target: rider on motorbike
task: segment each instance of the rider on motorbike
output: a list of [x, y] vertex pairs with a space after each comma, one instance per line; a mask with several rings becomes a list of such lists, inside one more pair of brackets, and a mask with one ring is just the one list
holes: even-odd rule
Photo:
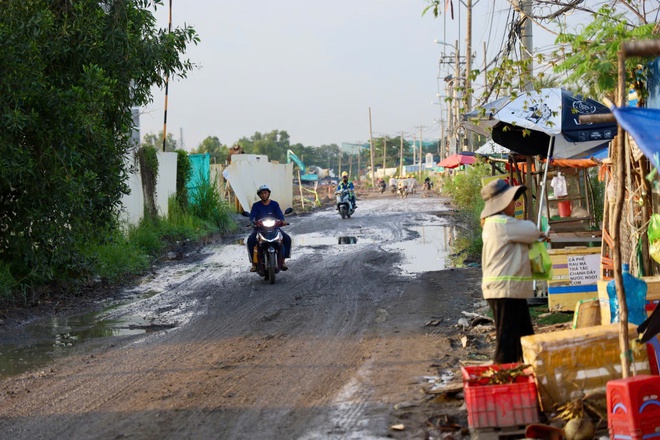
[[[271, 217], [283, 221], [285, 225], [289, 223], [284, 221], [284, 215], [279, 205], [276, 201], [270, 199], [271, 189], [265, 184], [258, 187], [257, 194], [261, 200], [252, 204], [249, 220], [253, 223], [266, 217]], [[249, 260], [252, 264], [249, 272], [256, 272], [257, 266], [253, 259], [253, 250], [256, 245], [258, 231], [256, 227], [247, 240], [247, 249], [249, 256]], [[291, 237], [283, 231], [281, 231], [283, 238], [284, 254], [284, 258], [290, 258], [291, 242]], [[281, 266], [281, 270], [285, 271], [289, 268], [283, 263]]]
[[354, 190], [354, 186], [353, 182], [348, 179], [348, 174], [345, 170], [342, 174], [342, 179], [339, 183], [337, 187], [337, 191], [341, 191], [348, 188], [350, 195], [350, 200], [353, 206], [353, 209], [356, 209], [357, 207]]

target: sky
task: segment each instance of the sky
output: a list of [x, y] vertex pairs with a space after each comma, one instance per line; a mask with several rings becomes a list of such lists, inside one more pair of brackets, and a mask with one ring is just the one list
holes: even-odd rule
[[[371, 128], [374, 137], [404, 135], [408, 140], [421, 135], [426, 141], [439, 138], [441, 113], [446, 105], [437, 95], [445, 94], [443, 78], [454, 71], [454, 66], [438, 64], [440, 56], [454, 54], [454, 47], [433, 43], [437, 39], [453, 45], [458, 39], [461, 53], [465, 54], [466, 9], [455, 0], [454, 21], [447, 13], [435, 18], [430, 11], [421, 16], [428, 3], [423, 0], [282, 0], [172, 0], [172, 27], [188, 24], [195, 28], [201, 40], [197, 46], [191, 45], [184, 56], [199, 66], [185, 78], [169, 81], [167, 130], [187, 151], [196, 148], [207, 136], [217, 136], [223, 145], [231, 146], [240, 138], [277, 130], [287, 130], [291, 144], [301, 143], [306, 146], [368, 142]], [[501, 46], [510, 7], [506, 0], [473, 0], [473, 69], [484, 65], [484, 40], [492, 57]], [[141, 135], [163, 131], [164, 89], [153, 88], [153, 104], [141, 109]], [[166, 29], [168, 22], [168, 1], [154, 13], [160, 26]], [[555, 39], [549, 35], [535, 29], [534, 46], [547, 46]]]

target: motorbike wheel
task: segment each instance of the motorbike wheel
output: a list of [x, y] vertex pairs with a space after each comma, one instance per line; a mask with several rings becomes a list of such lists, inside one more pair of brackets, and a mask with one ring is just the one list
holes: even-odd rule
[[272, 253], [268, 253], [268, 280], [270, 284], [274, 284], [275, 282], [275, 276], [276, 276], [275, 272], [277, 265], [277, 256], [274, 252]]
[[347, 209], [345, 205], [341, 205], [339, 210], [341, 215], [342, 219], [346, 219], [348, 215], [347, 213]]

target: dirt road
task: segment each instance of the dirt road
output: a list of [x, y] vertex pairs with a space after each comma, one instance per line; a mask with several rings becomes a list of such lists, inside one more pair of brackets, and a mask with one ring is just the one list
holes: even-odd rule
[[[361, 200], [354, 217], [343, 221], [331, 207], [309, 215], [289, 217], [294, 249], [288, 272], [279, 274], [273, 286], [248, 271], [247, 253], [241, 242], [244, 232], [162, 265], [136, 287], [124, 291], [119, 305], [106, 308], [100, 320], [132, 323], [127, 328], [148, 330], [120, 336], [96, 337], [69, 346], [67, 354], [45, 367], [0, 381], [0, 437], [10, 439], [331, 439], [426, 438], [433, 422], [447, 413], [464, 425], [462, 400], [434, 401], [422, 393], [430, 378], [457, 369], [459, 359], [489, 356], [489, 346], [473, 338], [465, 349], [461, 342], [462, 328], [456, 325], [463, 311], [474, 311], [480, 298], [480, 269], [437, 270], [415, 273], [415, 266], [435, 264], [442, 269], [443, 261], [415, 261], [415, 251], [426, 244], [425, 234], [435, 234], [448, 224], [448, 210], [442, 199], [415, 195], [401, 201], [393, 196]], [[19, 339], [27, 345], [31, 340], [26, 328], [7, 321], [0, 331], [0, 344]], [[337, 237], [356, 237], [353, 244], [336, 245]], [[404, 425], [400, 432], [390, 428], [398, 424]]]

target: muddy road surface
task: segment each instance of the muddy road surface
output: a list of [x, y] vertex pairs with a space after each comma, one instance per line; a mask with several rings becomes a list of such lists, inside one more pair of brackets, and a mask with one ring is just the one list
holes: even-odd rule
[[[461, 401], [438, 402], [422, 392], [431, 377], [455, 373], [459, 360], [476, 354], [487, 359], [488, 347], [480, 350], [474, 340], [464, 348], [466, 338], [457, 324], [462, 311], [474, 311], [480, 299], [480, 269], [444, 269], [449, 249], [451, 215], [443, 199], [417, 194], [403, 200], [388, 195], [362, 199], [354, 216], [343, 221], [333, 208], [324, 208], [312, 214], [288, 217], [294, 247], [288, 271], [280, 273], [272, 286], [248, 270], [247, 252], [242, 242], [247, 230], [162, 264], [150, 276], [105, 303], [96, 320], [122, 324], [125, 331], [92, 338], [58, 332], [58, 344], [65, 337], [73, 341], [60, 350], [67, 354], [27, 372], [3, 378], [0, 384], [0, 437], [6, 439], [331, 439], [429, 438], [433, 420], [465, 417]], [[7, 320], [0, 330], [0, 347], [31, 343], [34, 322], [12, 323]]]

